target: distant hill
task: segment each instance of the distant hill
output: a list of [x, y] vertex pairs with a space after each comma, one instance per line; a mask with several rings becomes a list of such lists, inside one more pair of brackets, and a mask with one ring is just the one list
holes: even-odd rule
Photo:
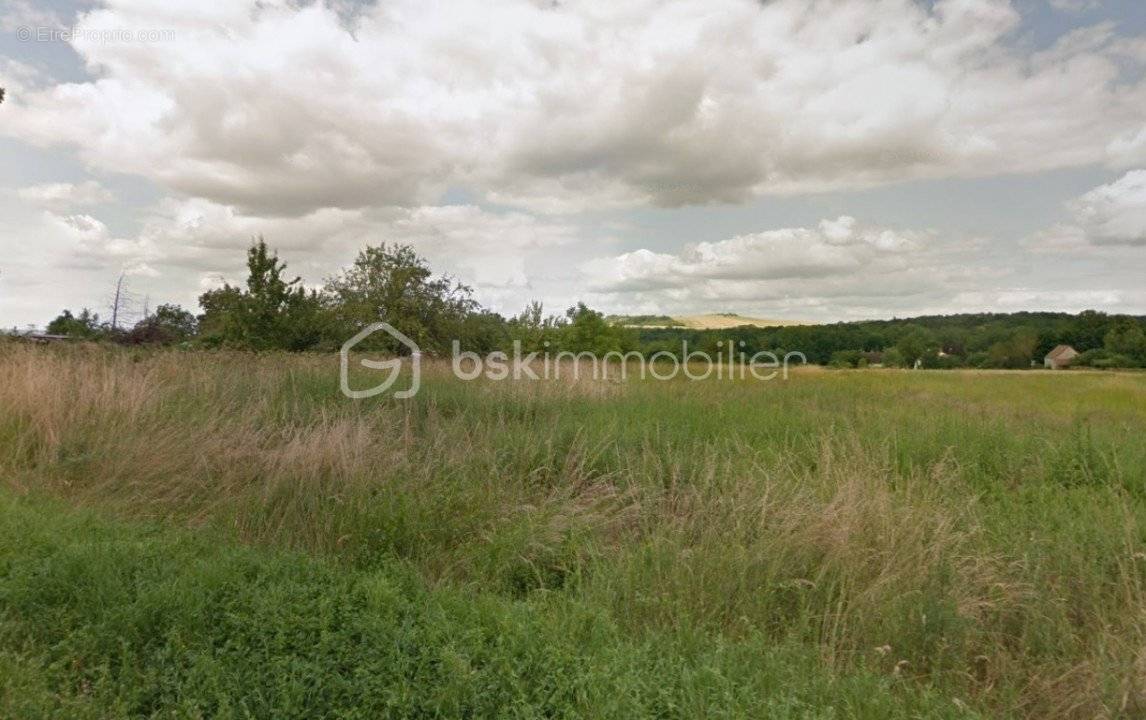
[[739, 327], [783, 327], [812, 324], [806, 322], [790, 320], [747, 317], [732, 313], [712, 313], [706, 314], [679, 316], [654, 315], [610, 316], [610, 320], [629, 327], [642, 328], [680, 328], [697, 330], [720, 329]]
[[720, 329], [745, 326], [764, 327], [782, 327], [813, 324], [804, 321], [768, 318], [756, 318], [743, 316], [733, 313], [717, 313], [675, 317], [683, 326], [694, 329]]

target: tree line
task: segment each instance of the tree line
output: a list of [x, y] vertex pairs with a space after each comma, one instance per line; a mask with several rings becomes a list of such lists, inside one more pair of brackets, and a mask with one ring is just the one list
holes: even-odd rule
[[[67, 309], [49, 323], [46, 332], [87, 340], [103, 340], [129, 344], [181, 344], [192, 347], [263, 351], [335, 351], [348, 338], [370, 323], [383, 319], [414, 340], [425, 353], [448, 355], [455, 339], [463, 349], [484, 353], [512, 349], [517, 341], [525, 352], [566, 350], [598, 353], [635, 351], [638, 341], [636, 331], [607, 321], [604, 315], [580, 303], [559, 314], [546, 314], [537, 301], [510, 319], [482, 307], [475, 299], [471, 288], [446, 275], [435, 275], [426, 261], [409, 246], [385, 244], [363, 248], [350, 266], [326, 281], [321, 288], [305, 288], [300, 277], [288, 275], [286, 263], [259, 237], [247, 251], [247, 279], [243, 285], [226, 284], [199, 296], [199, 315], [173, 304], [162, 304], [130, 328], [118, 328], [87, 308], [75, 313]], [[402, 353], [406, 349], [383, 332], [365, 339], [361, 349]]]
[[[268, 351], [332, 351], [364, 326], [382, 319], [400, 329], [429, 354], [447, 355], [456, 339], [463, 349], [479, 352], [510, 351], [518, 343], [524, 352], [638, 352], [647, 357], [666, 352], [680, 358], [683, 346], [714, 355], [731, 347], [747, 358], [760, 351], [804, 353], [810, 362], [841, 367], [874, 365], [935, 368], [1025, 368], [1037, 363], [1057, 344], [1068, 344], [1081, 353], [1074, 364], [1095, 367], [1146, 367], [1146, 318], [1087, 310], [1078, 314], [1043, 312], [965, 314], [799, 326], [691, 330], [682, 327], [634, 328], [579, 303], [560, 314], [547, 314], [537, 301], [510, 318], [484, 308], [475, 300], [472, 289], [447, 275], [435, 275], [428, 263], [409, 246], [385, 244], [363, 248], [350, 266], [327, 280], [320, 288], [306, 288], [261, 237], [247, 251], [247, 279], [243, 285], [227, 285], [201, 294], [198, 315], [174, 304], [162, 304], [128, 329], [112, 326], [90, 310], [64, 311], [47, 326], [48, 332], [89, 340], [105, 340], [131, 344], [181, 344], [191, 347]], [[400, 353], [405, 349], [383, 332], [366, 339], [363, 349]]]
[[743, 327], [724, 330], [644, 329], [640, 335], [641, 346], [647, 349], [679, 347], [682, 338], [703, 349], [718, 348], [717, 342], [729, 342], [749, 354], [760, 350], [804, 352], [810, 362], [839, 367], [859, 367], [874, 365], [933, 368], [1028, 368], [1034, 363], [1040, 366], [1046, 354], [1059, 344], [1068, 345], [1081, 353], [1072, 364], [1100, 368], [1127, 367], [1146, 367], [1146, 317], [1108, 314], [1088, 309], [1078, 314], [1043, 312], [987, 313], [923, 316], [913, 318], [765, 328]]

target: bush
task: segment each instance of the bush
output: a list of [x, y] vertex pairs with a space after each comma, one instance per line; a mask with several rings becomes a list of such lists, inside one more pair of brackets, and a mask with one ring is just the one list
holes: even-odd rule
[[897, 347], [892, 347], [884, 350], [882, 357], [882, 364], [886, 367], [904, 367], [906, 363], [903, 353]]
[[925, 366], [930, 368], [945, 369], [953, 369], [963, 367], [967, 364], [965, 358], [958, 355], [939, 355], [932, 358], [927, 362], [925, 362]]
[[158, 307], [155, 313], [140, 321], [129, 331], [123, 335], [122, 341], [128, 344], [169, 344], [183, 342], [194, 336], [198, 328], [198, 323], [194, 315], [177, 305], [164, 304]]
[[861, 352], [854, 350], [847, 350], [833, 352], [829, 364], [831, 367], [844, 368], [856, 368], [862, 359]]
[[1091, 367], [1099, 369], [1126, 368], [1140, 367], [1140, 365], [1134, 358], [1105, 349], [1093, 349], [1080, 354], [1073, 360], [1071, 364], [1078, 367]]

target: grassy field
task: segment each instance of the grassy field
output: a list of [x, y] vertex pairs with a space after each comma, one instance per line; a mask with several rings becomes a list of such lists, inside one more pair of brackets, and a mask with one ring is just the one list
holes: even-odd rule
[[701, 315], [679, 316], [617, 316], [612, 319], [629, 327], [680, 327], [692, 329], [723, 329], [747, 326], [762, 327], [777, 327], [812, 324], [798, 320], [748, 317], [730, 313], [710, 313]]
[[347, 400], [338, 393], [337, 358], [28, 347], [0, 345], [0, 516], [0, 715], [18, 717], [706, 717], [833, 718], [1006, 717], [1045, 718], [1143, 717], [1146, 699], [1146, 374], [800, 370], [790, 380], [459, 382], [443, 367], [428, 367], [421, 393], [411, 400]]

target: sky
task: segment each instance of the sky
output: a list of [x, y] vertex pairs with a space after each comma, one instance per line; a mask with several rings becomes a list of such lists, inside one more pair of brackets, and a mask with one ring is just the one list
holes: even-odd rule
[[0, 327], [42, 326], [63, 309], [89, 307], [106, 316], [116, 278], [123, 274], [136, 311], [170, 301], [195, 310], [200, 292], [244, 279], [245, 248], [261, 235], [308, 285], [318, 287], [369, 244], [404, 243], [473, 288], [482, 304], [509, 316], [536, 299], [555, 313], [579, 300], [608, 313], [684, 315], [717, 312], [819, 322], [957, 312], [1090, 309], [1146, 315], [1146, 9], [1141, 0], [638, 0], [623, 3], [552, 0], [402, 0], [309, 2], [204, 0], [0, 1], [0, 215]]

